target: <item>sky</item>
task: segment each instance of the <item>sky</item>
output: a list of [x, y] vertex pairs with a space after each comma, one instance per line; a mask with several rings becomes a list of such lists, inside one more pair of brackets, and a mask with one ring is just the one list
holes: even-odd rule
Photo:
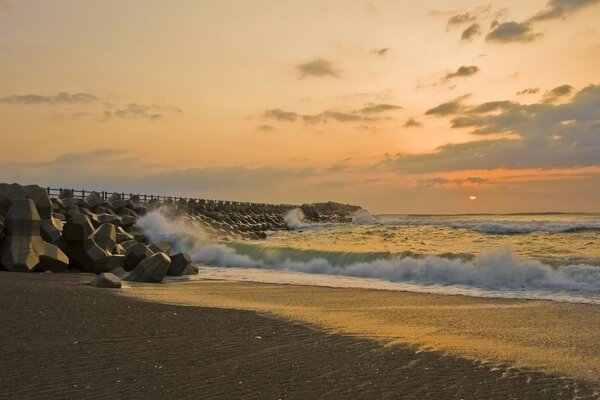
[[37, 183], [44, 186], [175, 195], [216, 199], [295, 204], [328, 201], [357, 204], [375, 213], [600, 212], [600, 0], [456, 1], [342, 0], [214, 0], [0, 0], [0, 182]]

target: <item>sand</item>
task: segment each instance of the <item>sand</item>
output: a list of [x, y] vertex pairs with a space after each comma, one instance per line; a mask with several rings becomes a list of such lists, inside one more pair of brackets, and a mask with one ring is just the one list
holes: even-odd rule
[[[244, 301], [244, 296], [261, 297], [264, 304], [272, 304], [273, 296], [293, 299], [281, 304], [282, 308], [303, 308], [303, 301], [294, 305], [300, 293], [315, 295], [309, 300], [319, 309], [322, 292], [338, 297], [334, 292], [312, 288], [227, 284], [221, 282], [175, 285], [141, 285], [123, 290], [99, 289], [82, 285], [92, 277], [85, 274], [23, 274], [0, 272], [0, 354], [0, 399], [277, 399], [545, 399], [600, 398], [596, 384], [578, 379], [567, 379], [555, 374], [490, 365], [436, 351], [423, 351], [413, 346], [401, 345], [386, 345], [381, 341], [317, 328], [312, 324], [293, 323], [288, 319], [250, 311], [221, 308], [229, 301]], [[213, 292], [204, 296], [223, 303], [218, 307], [186, 307], [139, 300], [131, 295], [158, 298], [157, 293], [167, 294], [182, 290], [196, 292]]]
[[600, 305], [559, 303], [548, 301], [537, 301], [450, 296], [391, 291], [264, 284], [244, 282], [198, 281], [171, 283], [163, 286], [149, 285], [137, 285], [123, 292], [146, 299], [168, 303], [252, 310], [283, 317], [289, 320], [312, 324], [326, 330], [379, 340], [385, 344], [409, 344], [424, 348], [437, 350], [490, 363], [508, 364], [520, 368], [530, 368], [600, 383]]

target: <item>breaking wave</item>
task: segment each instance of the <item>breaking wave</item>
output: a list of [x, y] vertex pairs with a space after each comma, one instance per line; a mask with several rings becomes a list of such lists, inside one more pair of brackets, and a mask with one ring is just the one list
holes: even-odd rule
[[574, 222], [575, 221], [525, 221], [503, 220], [437, 220], [422, 218], [390, 218], [381, 220], [381, 224], [391, 226], [436, 226], [447, 227], [457, 229], [467, 229], [483, 233], [496, 234], [525, 234], [537, 232], [558, 233], [564, 233], [577, 232], [591, 230], [600, 230], [600, 221], [595, 220]]
[[558, 294], [561, 301], [574, 301], [582, 296], [594, 302], [600, 302], [600, 267], [585, 264], [554, 267], [535, 260], [519, 260], [507, 247], [477, 255], [467, 254], [423, 255], [410, 253], [370, 252], [337, 252], [278, 247], [270, 247], [264, 243], [234, 242], [222, 243], [208, 242], [204, 234], [193, 233], [191, 225], [170, 221], [158, 213], [154, 212], [140, 219], [138, 225], [148, 237], [169, 241], [173, 246], [181, 251], [188, 251], [196, 263], [217, 267], [250, 268], [269, 270], [285, 270], [304, 273], [375, 279], [383, 281], [412, 284], [422, 287], [432, 285], [450, 288], [461, 287], [484, 291], [506, 291], [508, 298], [510, 293], [519, 292], [521, 297], [528, 298], [527, 293], [532, 292], [532, 298], [540, 298], [534, 293]]
[[305, 217], [304, 214], [300, 208], [296, 208], [287, 212], [284, 218], [284, 224], [288, 229], [295, 230], [304, 228], [308, 226], [305, 221]]

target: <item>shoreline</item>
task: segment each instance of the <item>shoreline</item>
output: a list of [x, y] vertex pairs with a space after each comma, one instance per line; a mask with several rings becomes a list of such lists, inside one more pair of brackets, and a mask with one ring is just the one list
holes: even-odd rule
[[120, 294], [160, 303], [254, 311], [334, 332], [378, 341], [387, 346], [398, 344], [414, 346], [418, 348], [439, 351], [493, 365], [497, 364], [542, 371], [585, 380], [600, 384], [600, 330], [600, 306], [580, 303], [560, 303], [547, 300], [532, 300], [472, 297], [460, 295], [445, 295], [369, 289], [340, 288], [264, 283], [203, 280], [169, 282], [159, 287], [134, 283]]
[[[92, 278], [92, 274], [25, 274], [0, 272], [0, 300], [4, 305], [0, 310], [3, 355], [0, 359], [0, 390], [7, 398], [56, 399], [161, 398], [194, 399], [246, 398], [253, 399], [275, 398], [290, 399], [322, 398], [329, 399], [484, 399], [599, 399], [600, 387], [593, 382], [504, 365], [491, 365], [437, 351], [425, 350], [413, 346], [393, 344], [386, 345], [380, 341], [326, 330], [253, 311], [172, 305], [131, 297], [131, 287], [124, 290], [99, 289], [84, 284]], [[178, 285], [133, 285], [171, 288]]]

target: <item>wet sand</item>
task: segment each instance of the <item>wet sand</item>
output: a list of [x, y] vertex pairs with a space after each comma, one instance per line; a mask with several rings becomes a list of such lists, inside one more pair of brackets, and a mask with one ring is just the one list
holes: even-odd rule
[[[186, 307], [139, 300], [130, 296], [158, 297], [176, 291], [205, 291], [214, 302], [243, 301], [244, 296], [264, 297], [264, 304], [271, 304], [271, 296], [291, 298], [281, 306], [291, 309], [304, 307], [298, 297], [301, 292], [311, 295], [311, 288], [287, 287], [272, 288], [250, 284], [244, 285], [209, 282], [197, 284], [144, 285], [123, 290], [98, 289], [83, 285], [91, 276], [80, 274], [23, 274], [0, 272], [0, 353], [0, 397], [8, 399], [225, 399], [234, 398], [257, 399], [441, 399], [584, 399], [599, 398], [597, 385], [580, 380], [566, 379], [558, 375], [485, 364], [435, 351], [424, 351], [408, 345], [385, 345], [380, 341], [325, 330], [256, 312], [222, 308]], [[317, 309], [322, 298], [315, 289], [311, 300]]]
[[176, 282], [161, 286], [137, 285], [123, 292], [149, 300], [168, 303], [253, 310], [316, 326], [323, 329], [377, 340], [386, 345], [405, 344], [446, 352], [492, 364], [499, 363], [544, 371], [600, 383], [600, 305], [559, 303], [554, 302], [437, 295], [392, 291], [265, 284], [244, 282], [196, 281], [192, 282]]

